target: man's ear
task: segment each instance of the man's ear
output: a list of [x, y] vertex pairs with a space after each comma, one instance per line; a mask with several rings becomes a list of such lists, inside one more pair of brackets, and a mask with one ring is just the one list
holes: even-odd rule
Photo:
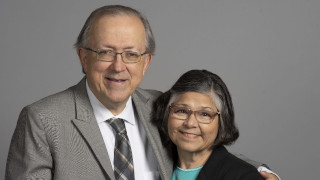
[[144, 65], [143, 74], [144, 76], [144, 74], [148, 68], [152, 60], [152, 54], [148, 54], [144, 55], [146, 56], [144, 61]]
[[82, 66], [83, 72], [86, 73], [87, 71], [87, 54], [86, 50], [82, 48], [78, 48], [77, 53]]

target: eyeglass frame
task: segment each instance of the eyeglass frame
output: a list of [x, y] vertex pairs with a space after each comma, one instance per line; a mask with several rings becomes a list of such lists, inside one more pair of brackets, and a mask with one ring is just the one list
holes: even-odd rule
[[[117, 55], [120, 54], [121, 56], [122, 61], [127, 64], [131, 64], [140, 62], [141, 61], [141, 57], [146, 54], [148, 54], [148, 53], [146, 50], [145, 52], [140, 54], [139, 56], [139, 60], [135, 62], [126, 62], [124, 59], [122, 54], [126, 52], [130, 52], [128, 51], [124, 51], [120, 53], [117, 52], [113, 50], [109, 50], [112, 51], [113, 51], [114, 55], [112, 60], [110, 61], [102, 60], [98, 58], [99, 54], [102, 51], [106, 51], [101, 49], [99, 49], [95, 50], [88, 47], [83, 47], [84, 49], [89, 51], [97, 53], [96, 54], [96, 58], [98, 61], [109, 62], [113, 62], [115, 60]], [[134, 53], [138, 53], [140, 52], [136, 52]], [[134, 52], [133, 50], [132, 52]]]
[[[201, 122], [199, 121], [197, 117], [197, 113], [194, 112], [203, 111], [205, 110], [192, 110], [188, 107], [184, 107], [188, 110], [188, 115], [186, 119], [183, 119], [175, 117], [174, 118], [185, 121], [189, 119], [192, 114], [194, 114], [195, 118], [198, 123], [204, 124], [208, 124], [212, 123], [217, 115], [218, 115], [219, 118], [221, 114], [221, 112], [219, 111], [212, 113], [214, 114], [212, 118], [211, 118], [209, 123]], [[169, 106], [169, 110], [170, 108], [169, 115], [171, 114], [171, 109], [175, 107], [177, 107], [177, 105], [173, 103], [170, 105]]]

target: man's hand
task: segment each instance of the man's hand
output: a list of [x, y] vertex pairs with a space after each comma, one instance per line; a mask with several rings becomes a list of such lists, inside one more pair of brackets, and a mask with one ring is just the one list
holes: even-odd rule
[[276, 175], [272, 174], [273, 173], [268, 173], [264, 171], [261, 171], [260, 173], [263, 177], [265, 180], [279, 180]]

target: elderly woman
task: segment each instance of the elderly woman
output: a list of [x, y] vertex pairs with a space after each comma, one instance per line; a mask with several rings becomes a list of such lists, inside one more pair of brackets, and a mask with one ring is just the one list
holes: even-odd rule
[[172, 179], [187, 180], [195, 180], [193, 179], [206, 180], [210, 179], [219, 180], [254, 180], [263, 179], [255, 167], [229, 153], [224, 146], [232, 144], [238, 137], [239, 133], [234, 121], [234, 112], [230, 94], [224, 82], [217, 75], [205, 70], [191, 70], [181, 76], [171, 89], [159, 97], [155, 104], [154, 122], [158, 125], [163, 142], [173, 154], [175, 165]]

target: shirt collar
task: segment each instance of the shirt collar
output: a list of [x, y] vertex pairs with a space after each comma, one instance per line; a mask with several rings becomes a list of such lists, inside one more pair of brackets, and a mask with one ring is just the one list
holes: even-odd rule
[[129, 123], [133, 125], [135, 125], [135, 122], [133, 104], [131, 96], [129, 98], [126, 104], [126, 106], [125, 108], [119, 115], [115, 116], [113, 115], [109, 109], [108, 109], [98, 100], [89, 87], [88, 84], [87, 79], [86, 82], [86, 87], [89, 99], [94, 112], [95, 117], [98, 123], [102, 123], [111, 118], [119, 118], [123, 119]]

